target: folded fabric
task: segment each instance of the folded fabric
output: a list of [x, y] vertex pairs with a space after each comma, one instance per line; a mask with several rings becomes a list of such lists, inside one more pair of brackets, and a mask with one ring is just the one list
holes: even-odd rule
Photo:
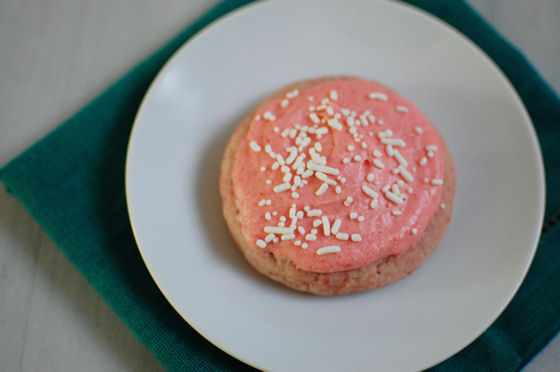
[[[140, 256], [132, 234], [127, 212], [124, 187], [125, 156], [131, 127], [142, 97], [158, 71], [175, 50], [205, 25], [251, 0], [222, 1], [162, 48], [129, 72], [97, 98], [47, 136], [0, 170], [0, 177], [8, 191], [17, 197], [53, 240], [120, 317], [168, 370], [234, 370], [251, 368], [216, 348], [197, 333], [174, 311], [161, 294], [151, 278]], [[510, 80], [524, 102], [535, 125], [542, 148], [546, 168], [547, 186], [546, 223], [535, 259], [524, 283], [508, 307], [490, 328], [468, 347], [433, 369], [458, 371], [483, 370], [518, 370], [528, 362], [560, 329], [560, 256], [556, 249], [560, 244], [560, 229], [554, 225], [560, 216], [560, 151], [557, 146], [560, 141], [560, 99], [519, 52], [508, 43], [471, 8], [462, 0], [406, 0], [411, 4], [440, 18], [456, 28], [480, 46], [498, 65]]]

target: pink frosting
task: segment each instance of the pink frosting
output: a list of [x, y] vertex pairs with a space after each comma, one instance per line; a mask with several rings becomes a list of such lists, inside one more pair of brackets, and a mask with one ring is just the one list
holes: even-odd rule
[[[272, 252], [278, 257], [290, 260], [300, 269], [315, 272], [333, 272], [363, 267], [388, 256], [401, 254], [422, 237], [425, 230], [440, 205], [442, 189], [440, 181], [444, 179], [444, 159], [439, 135], [422, 113], [409, 101], [381, 84], [365, 80], [352, 78], [334, 80], [267, 102], [251, 122], [247, 135], [239, 144], [233, 169], [233, 184], [236, 204], [239, 210], [238, 220], [245, 238], [259, 251]], [[288, 147], [299, 147], [286, 130], [293, 130], [306, 133], [311, 142], [297, 153], [306, 155], [304, 164], [311, 160], [310, 150], [316, 142], [320, 143], [318, 154], [326, 157], [326, 166], [337, 169], [339, 175], [325, 174], [338, 185], [331, 185], [320, 197], [316, 193], [324, 182], [315, 175], [305, 178], [306, 184], [293, 190], [275, 192], [273, 187], [283, 184], [284, 173], [281, 166], [273, 170], [276, 160], [265, 150], [266, 145], [285, 160], [289, 158]], [[387, 145], [382, 143], [379, 132], [393, 131], [385, 137], [396, 141], [392, 148], [397, 150], [407, 162], [406, 170], [414, 180], [393, 170], [399, 166], [398, 156], [389, 156]], [[313, 227], [313, 221], [327, 216], [331, 228], [336, 218], [341, 220], [339, 232], [348, 234], [349, 240], [339, 240], [335, 235], [325, 236], [322, 226]], [[282, 240], [282, 234], [275, 234], [275, 239], [264, 244], [267, 236], [265, 226], [277, 226], [285, 216], [285, 227], [293, 226], [295, 237], [285, 236], [288, 240]], [[397, 205], [383, 189], [387, 184], [393, 190], [395, 183], [399, 188], [398, 198], [404, 201]], [[364, 192], [363, 184], [378, 194], [377, 206], [372, 208], [372, 197]], [[290, 211], [293, 204], [303, 217], [292, 222]], [[320, 217], [308, 217], [306, 209], [320, 209], [322, 213]], [[292, 176], [288, 183], [293, 186], [297, 172], [292, 167], [293, 163], [288, 166]], [[325, 246], [337, 246], [334, 253], [320, 254]], [[310, 116], [312, 105], [321, 122], [317, 125]], [[354, 113], [355, 125], [347, 125], [347, 118]], [[313, 131], [325, 127], [328, 132], [319, 136]], [[340, 130], [328, 125], [328, 119], [335, 119], [341, 126], [331, 123]], [[351, 234], [359, 234], [361, 241], [352, 241]], [[385, 166], [381, 169], [373, 163], [376, 158]], [[366, 111], [367, 122], [363, 123], [359, 119]], [[315, 240], [306, 239], [316, 229]], [[326, 97], [329, 101], [322, 105], [332, 109], [319, 107]], [[305, 229], [305, 234], [298, 231], [299, 226]], [[340, 187], [340, 193], [336, 193], [336, 186]]]

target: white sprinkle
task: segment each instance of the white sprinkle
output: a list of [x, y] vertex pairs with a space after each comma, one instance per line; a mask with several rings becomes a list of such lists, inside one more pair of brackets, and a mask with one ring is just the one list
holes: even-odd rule
[[346, 108], [341, 108], [340, 110], [342, 114], [342, 115], [347, 116], [350, 114], [350, 110]]
[[270, 206], [272, 202], [269, 198], [267, 201], [266, 199], [266, 205], [269, 206]]
[[301, 164], [303, 164], [303, 162], [306, 156], [304, 153], [301, 153], [296, 159], [292, 165], [292, 169], [294, 170], [298, 169]]
[[387, 144], [386, 147], [386, 152], [388, 156], [392, 157], [394, 155], [394, 151], [393, 147], [389, 144]]
[[300, 246], [301, 245], [301, 241], [299, 240], [297, 240], [293, 243], [297, 246]]
[[346, 181], [347, 180], [343, 177], [341, 177], [340, 181], [343, 185]]
[[403, 213], [399, 210], [393, 210], [392, 213], [394, 216], [397, 216], [402, 214]]
[[377, 207], [378, 203], [378, 199], [376, 198], [374, 199], [372, 199], [370, 203], [370, 207], [371, 209], [375, 209]]
[[313, 222], [313, 227], [318, 227], [322, 225], [323, 223], [323, 221], [319, 218], [314, 221]]
[[308, 241], [315, 241], [316, 239], [316, 235], [312, 234], [307, 234], [305, 238]]
[[406, 182], [410, 183], [414, 181], [414, 179], [413, 177], [408, 170], [401, 165], [398, 168], [400, 174]]
[[277, 118], [271, 112], [267, 111], [262, 116], [264, 120], [271, 121], [273, 121]]
[[426, 150], [429, 151], [437, 151], [437, 146], [435, 145], [430, 145], [426, 147]]
[[357, 135], [357, 127], [353, 126], [355, 127], [351, 127], [349, 130], [350, 133], [353, 134]]
[[334, 111], [332, 107], [330, 106], [329, 105], [326, 109], [327, 113], [329, 116], [333, 116], [334, 115]]
[[378, 198], [378, 193], [373, 190], [370, 188], [365, 184], [363, 184], [362, 187], [362, 191], [368, 196], [372, 198]]
[[256, 115], [254, 118], [254, 120], [258, 120], [257, 121], [261, 119], [261, 116], [260, 115]]
[[319, 196], [322, 195], [326, 192], [328, 188], [328, 184], [326, 183], [322, 183], [320, 187], [319, 187], [315, 193], [315, 195]]
[[322, 214], [322, 210], [318, 209], [312, 209], [307, 211], [307, 216], [309, 217], [313, 217], [320, 216]]
[[341, 194], [342, 191], [340, 186], [336, 186], [335, 191], [337, 194]]
[[263, 199], [258, 202], [258, 206], [261, 207], [265, 206], [266, 202], [266, 201], [267, 200]]
[[348, 118], [347, 116], [346, 123], [349, 127], [353, 127], [354, 125], [354, 118], [351, 116], [349, 116]]
[[432, 151], [428, 151], [427, 154], [428, 157], [432, 158], [434, 156], [434, 152]]
[[441, 209], [445, 209], [446, 207], [445, 203], [441, 203], [440, 205]]
[[362, 142], [362, 144], [361, 145], [363, 149], [366, 149], [368, 146], [366, 142]]
[[354, 146], [352, 145], [348, 145], [347, 148], [348, 151], [353, 151], [354, 150]]
[[256, 152], [260, 152], [261, 151], [261, 147], [258, 145], [256, 141], [251, 141], [250, 143], [250, 147], [252, 150]]
[[297, 187], [303, 187], [303, 182], [302, 184], [301, 177], [298, 175], [297, 174], [294, 178], [294, 186]]
[[294, 90], [286, 93], [286, 97], [289, 98], [293, 98], [297, 96], [298, 96], [299, 92], [299, 90], [297, 89]]
[[313, 101], [314, 97], [312, 96], [308, 96], [308, 101]]
[[352, 219], [356, 219], [358, 216], [359, 215], [355, 212], [351, 212], [349, 215], [349, 218]]
[[277, 215], [277, 211], [273, 211], [272, 213], [275, 217]]
[[374, 115], [368, 115], [368, 119], [371, 124], [375, 124], [376, 123], [376, 119]]
[[319, 248], [316, 252], [317, 255], [322, 255], [332, 253], [337, 253], [341, 251], [341, 248], [338, 246], [324, 246], [326, 247]]
[[312, 113], [308, 115], [312, 122], [314, 122], [315, 124], [319, 124], [320, 122], [320, 120], [316, 113]]
[[399, 163], [401, 165], [404, 167], [407, 167], [408, 163], [407, 162], [404, 158], [400, 153], [399, 151], [395, 149], [393, 153], [395, 158]]
[[335, 90], [331, 90], [330, 95], [329, 95], [331, 100], [336, 101], [338, 97], [337, 91]]
[[281, 166], [285, 165], [285, 162], [281, 154], [277, 154], [276, 159], [280, 166], [281, 164]]
[[443, 180], [439, 179], [432, 179], [431, 182], [432, 185], [443, 185]]
[[265, 238], [265, 242], [268, 243], [269, 243], [274, 240], [275, 236], [275, 235], [271, 233], [272, 234], [268, 234]]
[[308, 107], [308, 111], [313, 112], [316, 110], [315, 106], [311, 106], [313, 105], [309, 106]]
[[369, 98], [372, 99], [377, 99], [379, 100], [386, 101], [388, 100], [388, 96], [385, 94], [378, 92], [373, 92], [369, 94]]
[[386, 191], [388, 192], [385, 192], [385, 197], [392, 202], [398, 205], [399, 205], [403, 204], [403, 200], [399, 197], [390, 191]]
[[331, 230], [332, 234], [336, 235], [338, 232], [342, 222], [341, 219], [337, 218], [334, 222], [331, 228]]
[[304, 138], [299, 146], [300, 146], [300, 149], [302, 149], [306, 147], [311, 142], [311, 138], [307, 137], [305, 138]]
[[351, 236], [351, 240], [355, 242], [360, 242], [362, 239], [360, 235], [361, 234], [352, 234]]
[[314, 144], [314, 148], [319, 152], [322, 151], [322, 147], [321, 143], [317, 142]]
[[343, 129], [342, 124], [339, 123], [337, 119], [329, 119], [327, 122], [328, 125], [334, 129], [339, 131]]
[[350, 161], [350, 159], [345, 157], [345, 158], [342, 159], [342, 163], [344, 164], [348, 164]]
[[390, 186], [391, 188], [390, 184], [385, 185], [382, 189], [383, 194], [384, 193], [390, 190]]
[[385, 167], [383, 163], [378, 159], [374, 159], [373, 163], [376, 167], [380, 169], [384, 169]]
[[411, 188], [410, 186], [407, 190], [408, 193], [411, 194], [412, 194], [413, 190], [412, 186]]
[[327, 216], [323, 216], [322, 219], [323, 232], [326, 237], [330, 236], [330, 224]]
[[347, 197], [343, 204], [346, 206], [350, 206], [352, 204], [353, 200], [354, 199], [350, 196], [348, 197]]
[[266, 167], [262, 166], [261, 165], [260, 171], [262, 172], [266, 171]]
[[425, 177], [424, 179], [424, 183], [429, 183], [429, 178]]
[[381, 141], [381, 143], [386, 144], [393, 145], [391, 146], [405, 147], [406, 145], [406, 144], [402, 139], [386, 138], [382, 138]]
[[374, 174], [373, 173], [369, 173], [367, 176], [367, 178], [366, 178], [368, 182], [373, 182], [375, 178]]
[[417, 228], [412, 228], [411, 232], [413, 233], [411, 234], [417, 234], [418, 231]]
[[275, 133], [279, 133], [280, 130], [279, 129], [276, 125], [273, 129], [273, 130]]
[[280, 219], [280, 221], [286, 221], [286, 217], [285, 216], [281, 216]]
[[297, 219], [303, 219], [304, 213], [303, 211], [298, 211], [296, 214]]
[[307, 249], [308, 248], [308, 244], [306, 243], [302, 243], [301, 247], [304, 249]]
[[283, 131], [282, 130], [281, 136], [283, 137], [287, 137], [289, 135], [290, 131], [290, 129], [288, 128], [286, 129]]
[[340, 173], [338, 169], [323, 165], [320, 165], [313, 162], [307, 162], [307, 167], [312, 170], [317, 171], [324, 173], [333, 175], [337, 175]]
[[315, 132], [316, 133], [318, 138], [320, 138], [321, 135], [328, 133], [328, 128], [326, 127], [320, 127], [322, 128], [318, 128]]
[[398, 196], [400, 194], [400, 190], [398, 185], [397, 184], [393, 184], [391, 188], [391, 190], [394, 194]]
[[293, 234], [286, 234], [281, 236], [281, 240], [284, 241], [291, 240], [295, 238], [295, 235]]
[[264, 249], [265, 247], [266, 249], [267, 243], [261, 239], [258, 239], [256, 242], [257, 246]]
[[294, 230], [293, 228], [289, 227], [269, 226], [265, 226], [264, 228], [264, 232], [268, 233], [279, 234], [283, 235], [286, 234], [293, 234]]
[[373, 153], [374, 157], [378, 158], [382, 156], [382, 153], [378, 150], [374, 150], [375, 151]]
[[360, 162], [362, 159], [360, 155], [355, 155], [353, 159], [355, 160], [353, 161]]
[[[308, 170], [304, 172], [303, 173], [301, 177], [303, 178], [303, 179], [311, 177], [314, 173], [312, 170]], [[306, 166], [303, 164], [302, 162], [302, 166]], [[299, 170], [298, 168], [298, 172], [299, 174]], [[306, 182], [308, 181], [303, 181]]]
[[360, 123], [362, 126], [367, 127], [369, 124], [366, 117], [362, 115], [362, 116], [359, 117]]
[[291, 129], [289, 134], [290, 138], [295, 138], [297, 134], [297, 130], [295, 129]]
[[288, 183], [285, 183], [278, 185], [273, 188], [273, 191], [276, 193], [282, 192], [290, 189], [291, 187], [292, 186]]
[[283, 108], [284, 108], [288, 106], [289, 102], [289, 100], [288, 99], [284, 99], [283, 101], [282, 99], [281, 106]]
[[418, 134], [422, 134], [423, 132], [422, 128], [418, 126], [414, 128], [415, 132]]
[[365, 221], [365, 217], [364, 216], [360, 216], [356, 219], [360, 222], [361, 222]]
[[293, 162], [296, 158], [298, 154], [297, 149], [296, 149], [292, 147], [288, 149], [289, 153], [290, 153], [285, 162], [285, 163], [289, 165], [293, 163]]
[[336, 239], [340, 240], [344, 240], [344, 241], [348, 240], [349, 236], [347, 233], [340, 232], [335, 235]]
[[287, 183], [290, 182], [291, 178], [292, 178], [292, 174], [290, 173], [286, 173], [283, 178], [283, 182]]
[[291, 196], [293, 196], [291, 197], [295, 199], [299, 198], [299, 194], [296, 192], [292, 192]]
[[270, 212], [266, 212], [265, 215], [265, 220], [267, 220], [267, 221], [271, 219], [271, 215]]
[[[316, 235], [318, 231], [317, 232], [317, 228], [316, 230], [315, 228], [311, 230], [311, 234]], [[321, 222], [322, 224], [322, 221]]]
[[299, 233], [302, 235], [306, 234], [305, 233], [305, 229], [301, 226], [300, 226], [297, 228]]
[[397, 106], [396, 109], [397, 111], [401, 112], [405, 113], [403, 112], [407, 112], [409, 111], [407, 107], [403, 106]]
[[426, 165], [428, 161], [426, 157], [422, 157], [419, 162], [420, 167], [421, 166], [425, 166]]

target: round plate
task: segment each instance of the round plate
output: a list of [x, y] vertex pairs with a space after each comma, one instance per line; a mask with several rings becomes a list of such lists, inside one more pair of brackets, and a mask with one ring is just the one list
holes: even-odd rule
[[[203, 30], [178, 51], [155, 80], [137, 116], [128, 151], [126, 183], [130, 217], [140, 252], [157, 285], [177, 312], [204, 337], [228, 353], [256, 367], [269, 370], [372, 370], [420, 370], [435, 364], [462, 349], [485, 330], [503, 310], [519, 286], [533, 258], [542, 220], [544, 201], [544, 176], [539, 147], [529, 118], [517, 94], [495, 65], [474, 45], [442, 22], [409, 6], [383, 0], [265, 1], [236, 11]], [[454, 218], [440, 247], [415, 273], [393, 285], [371, 292], [323, 298], [297, 293], [257, 274], [245, 261], [233, 243], [222, 216], [218, 184], [220, 164], [227, 140], [239, 120], [264, 96], [293, 81], [330, 75], [352, 75], [377, 80], [391, 87], [415, 103], [441, 132], [454, 158], [457, 171], [457, 183]]]

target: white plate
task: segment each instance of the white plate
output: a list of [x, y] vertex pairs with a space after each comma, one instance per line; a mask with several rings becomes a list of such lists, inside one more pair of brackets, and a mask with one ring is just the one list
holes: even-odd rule
[[[155, 80], [139, 111], [129, 146], [126, 180], [129, 211], [139, 249], [157, 285], [178, 313], [203, 336], [228, 353], [258, 368], [277, 370], [412, 370], [427, 368], [459, 351], [484, 331], [503, 310], [519, 286], [533, 257], [542, 221], [544, 200], [544, 175], [539, 147], [529, 118], [518, 96], [499, 70], [475, 45], [436, 19], [401, 3], [359, 0], [296, 1], [270, 1], [242, 8], [206, 28], [179, 50]], [[359, 76], [384, 82], [414, 102], [441, 131], [456, 161], [457, 185], [454, 218], [446, 237], [433, 255], [412, 276], [383, 289], [352, 295], [320, 298], [294, 292], [258, 275], [237, 252], [222, 217], [217, 177], [225, 143], [238, 121], [263, 97], [286, 84], [301, 79], [338, 74]]]

